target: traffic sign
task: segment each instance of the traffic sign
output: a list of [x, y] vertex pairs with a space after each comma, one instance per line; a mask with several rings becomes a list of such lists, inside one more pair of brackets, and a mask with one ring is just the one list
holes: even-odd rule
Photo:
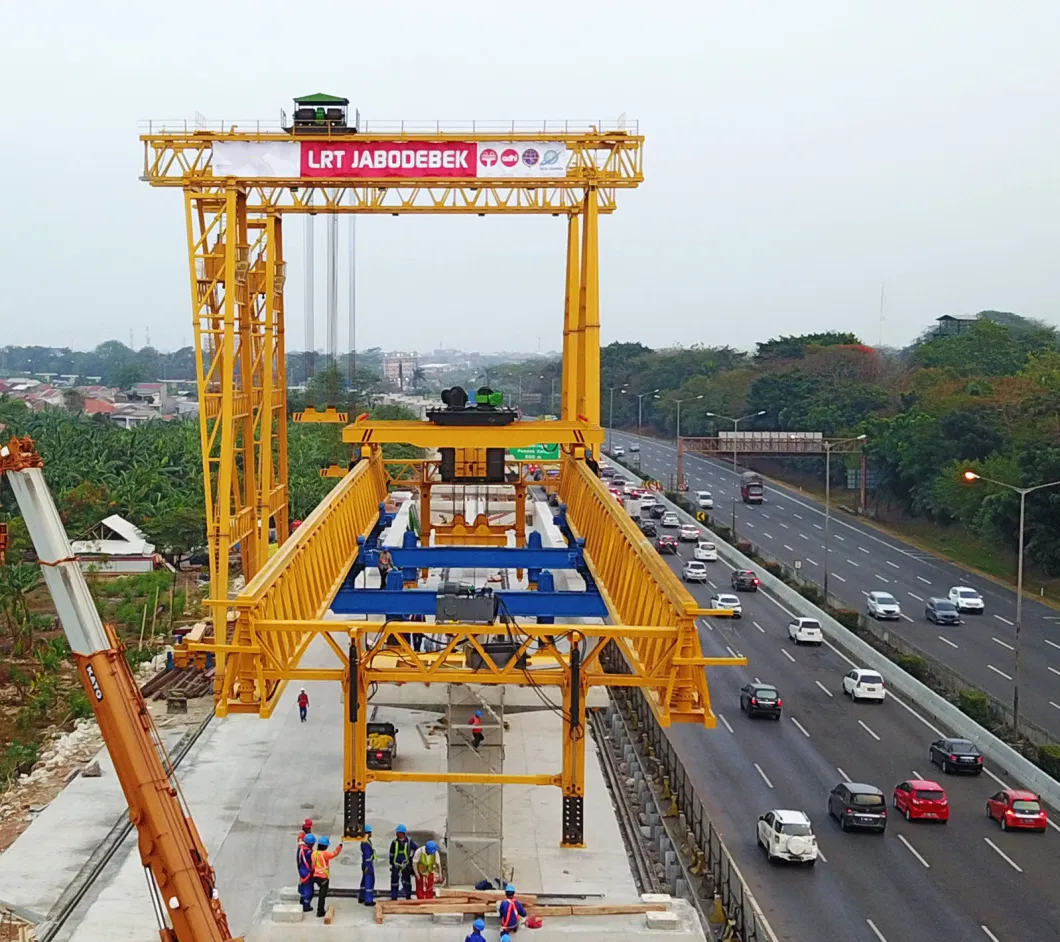
[[706, 511], [697, 511], [696, 516], [697, 521], [705, 524], [708, 522], [707, 515]]
[[560, 460], [559, 444], [546, 444], [540, 443], [526, 448], [513, 448], [509, 450], [513, 459], [524, 461], [549, 461]]

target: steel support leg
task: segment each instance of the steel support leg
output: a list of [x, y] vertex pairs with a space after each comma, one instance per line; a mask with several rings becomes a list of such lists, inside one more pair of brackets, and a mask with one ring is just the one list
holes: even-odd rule
[[581, 668], [581, 637], [575, 634], [571, 639], [570, 670], [569, 678], [563, 692], [563, 707], [567, 722], [563, 745], [562, 793], [562, 834], [561, 847], [584, 847], [583, 803], [585, 788], [585, 737], [587, 732], [585, 703], [587, 690]]
[[358, 641], [352, 641], [349, 647], [349, 669], [344, 688], [347, 709], [345, 714], [344, 731], [344, 839], [351, 839], [363, 835], [365, 823], [365, 792], [367, 785], [367, 685], [364, 672], [361, 668]]
[[579, 219], [576, 214], [570, 214], [568, 222], [567, 259], [564, 316], [561, 397], [561, 418], [565, 421], [573, 420], [577, 411], [578, 379], [581, 361], [580, 348], [581, 335], [578, 326], [578, 316], [580, 288], [580, 270]]

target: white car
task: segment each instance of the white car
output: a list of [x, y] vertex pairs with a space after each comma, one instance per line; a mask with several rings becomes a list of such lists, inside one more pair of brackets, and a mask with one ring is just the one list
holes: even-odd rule
[[855, 702], [862, 700], [876, 700], [882, 702], [885, 698], [885, 682], [878, 672], [866, 669], [854, 669], [843, 677], [843, 692]]
[[644, 494], [641, 498], [641, 505], [642, 509], [646, 509], [655, 506], [656, 500], [654, 496], [650, 494]]
[[711, 492], [707, 491], [697, 491], [696, 494], [698, 507], [701, 509], [713, 509], [714, 503]]
[[893, 595], [887, 592], [879, 591], [873, 591], [868, 594], [867, 601], [867, 609], [868, 615], [876, 619], [897, 620], [901, 617], [900, 605]]
[[711, 596], [708, 607], [717, 610], [724, 610], [731, 611], [734, 618], [742, 618], [742, 604], [740, 599], [737, 595], [729, 593], [719, 593]]
[[948, 597], [960, 613], [982, 614], [985, 609], [985, 603], [979, 592], [971, 588], [962, 586], [957, 586], [950, 589]]
[[707, 568], [703, 562], [696, 560], [689, 560], [684, 563], [682, 570], [682, 577], [683, 581], [688, 582], [697, 581], [702, 583], [707, 581], [708, 576], [707, 572]]
[[706, 562], [713, 561], [718, 561], [718, 554], [716, 545], [711, 542], [699, 540], [693, 551], [693, 559]]
[[816, 619], [802, 617], [792, 620], [788, 625], [788, 638], [798, 644], [804, 643], [818, 645], [823, 644], [823, 634], [819, 623]]
[[637, 483], [631, 481], [627, 481], [622, 484], [623, 493], [627, 496], [634, 496], [640, 489]]
[[818, 858], [818, 849], [810, 818], [803, 811], [775, 809], [760, 816], [757, 823], [756, 843], [765, 849], [769, 862], [779, 859], [795, 862], [804, 862], [812, 866]]
[[679, 539], [683, 542], [698, 542], [700, 535], [700, 530], [692, 524], [682, 524], [679, 530]]
[[625, 456], [625, 449], [621, 446], [614, 446], [611, 451], [611, 456], [617, 458]]
[[636, 453], [640, 452], [640, 445], [637, 441], [630, 444], [629, 449], [631, 453]]
[[675, 512], [665, 512], [661, 520], [661, 526], [669, 528], [675, 528], [679, 526], [679, 521]]

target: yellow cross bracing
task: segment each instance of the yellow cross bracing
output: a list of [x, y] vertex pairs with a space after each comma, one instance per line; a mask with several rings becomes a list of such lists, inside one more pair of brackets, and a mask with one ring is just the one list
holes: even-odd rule
[[[353, 805], [369, 782], [408, 777], [366, 769], [367, 688], [380, 682], [540, 684], [560, 688], [566, 724], [562, 773], [516, 778], [562, 787], [566, 805], [584, 794], [584, 690], [596, 684], [641, 686], [662, 723], [691, 722], [714, 726], [704, 667], [745, 662], [741, 659], [703, 659], [695, 621], [702, 612], [585, 463], [600, 447], [598, 216], [614, 210], [616, 192], [642, 182], [642, 139], [638, 134], [597, 128], [406, 131], [326, 136], [327, 145], [441, 148], [471, 141], [475, 147], [548, 140], [567, 150], [566, 172], [559, 176], [494, 179], [489, 173], [458, 180], [425, 176], [330, 177], [276, 173], [276, 161], [228, 162], [225, 174], [214, 174], [215, 147], [311, 147], [281, 131], [225, 129], [153, 130], [144, 133], [144, 179], [155, 186], [184, 188], [194, 317], [211, 571], [212, 637], [188, 648], [215, 653], [217, 711], [271, 714], [289, 680], [343, 680], [356, 713], [344, 726], [348, 832]], [[356, 463], [292, 536], [287, 521], [286, 389], [284, 365], [282, 214], [290, 212], [330, 213], [559, 214], [568, 215], [563, 340], [562, 416], [559, 422], [528, 422], [492, 429], [357, 421], [343, 430], [344, 439], [355, 446]], [[562, 444], [558, 486], [573, 530], [585, 540], [586, 559], [611, 615], [609, 626], [519, 626], [529, 638], [581, 636], [591, 644], [574, 685], [570, 655], [551, 647], [531, 658], [531, 671], [496, 665], [485, 656], [486, 670], [468, 670], [466, 652], [484, 653], [479, 637], [497, 632], [497, 626], [444, 626], [451, 643], [441, 655], [417, 655], [397, 630], [423, 631], [422, 622], [402, 626], [324, 621], [329, 606], [358, 555], [358, 539], [371, 533], [390, 482], [380, 447], [391, 440], [436, 447], [524, 447], [544, 441]], [[322, 637], [337, 657], [336, 668], [305, 669], [298, 663], [316, 636]], [[247, 585], [233, 598], [228, 597], [228, 556], [238, 542]], [[605, 646], [620, 653], [629, 673], [606, 673], [598, 660]], [[268, 558], [269, 525], [276, 526], [280, 549]], [[515, 781], [503, 776], [471, 777], [460, 781]], [[425, 485], [433, 471], [426, 462], [417, 469]], [[335, 639], [338, 632], [349, 633], [348, 651]]]

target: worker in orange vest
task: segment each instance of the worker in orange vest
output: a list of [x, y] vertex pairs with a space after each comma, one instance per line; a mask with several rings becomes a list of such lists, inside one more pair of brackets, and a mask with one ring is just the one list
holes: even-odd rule
[[321, 918], [325, 916], [326, 901], [329, 889], [330, 863], [341, 851], [343, 846], [341, 842], [333, 849], [329, 849], [330, 841], [327, 836], [321, 836], [317, 842], [317, 848], [313, 855], [313, 881], [318, 894], [317, 918]]

